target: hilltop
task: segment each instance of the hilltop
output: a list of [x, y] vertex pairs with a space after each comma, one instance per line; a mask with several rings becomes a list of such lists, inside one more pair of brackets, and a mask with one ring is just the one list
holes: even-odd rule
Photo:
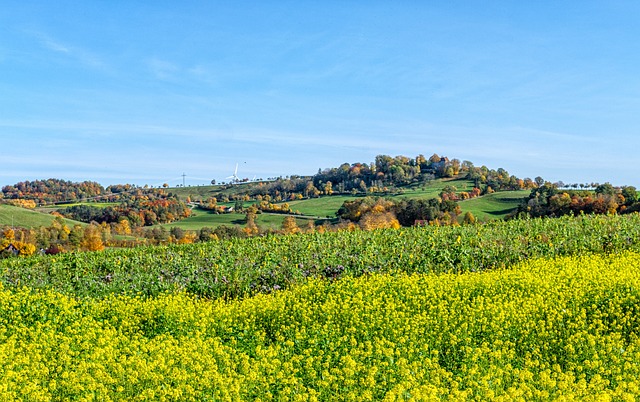
[[[0, 210], [0, 224], [12, 229], [0, 239], [3, 247], [14, 238], [35, 245], [40, 249], [85, 249], [100, 250], [107, 247], [186, 243], [233, 237], [246, 237], [269, 234], [361, 229], [394, 228], [418, 225], [451, 225], [489, 221], [517, 216], [558, 216], [585, 213], [601, 214], [626, 213], [640, 210], [636, 188], [628, 186], [617, 188], [609, 184], [589, 183], [578, 184], [550, 183], [541, 178], [518, 178], [502, 168], [494, 169], [433, 154], [430, 158], [378, 155], [372, 163], [344, 163], [338, 167], [321, 169], [313, 176], [288, 176], [259, 182], [235, 177], [229, 182], [202, 186], [154, 187], [123, 184], [104, 187], [94, 182], [75, 183], [58, 179], [27, 181], [3, 187], [0, 202], [4, 204]], [[35, 227], [49, 227], [56, 226], [41, 236], [30, 230]]]

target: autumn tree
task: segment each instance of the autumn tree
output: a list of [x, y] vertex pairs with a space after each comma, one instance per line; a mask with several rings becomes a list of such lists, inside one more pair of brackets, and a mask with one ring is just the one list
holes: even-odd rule
[[477, 220], [473, 214], [469, 211], [467, 211], [464, 216], [463, 221], [463, 223], [468, 224], [475, 224]]
[[327, 181], [324, 186], [324, 193], [327, 195], [332, 195], [333, 191], [332, 187], [332, 183], [331, 181]]
[[247, 208], [245, 216], [246, 224], [244, 230], [245, 234], [249, 236], [255, 235], [259, 233], [259, 229], [255, 222], [257, 210], [255, 206], [252, 205], [251, 207]]
[[282, 225], [282, 229], [283, 233], [288, 234], [292, 234], [299, 233], [300, 229], [297, 224], [295, 218], [292, 216], [286, 216], [283, 221]]
[[431, 163], [435, 163], [440, 162], [441, 158], [440, 156], [435, 153], [429, 158], [429, 162]]
[[101, 228], [97, 225], [92, 224], [87, 226], [84, 230], [84, 236], [81, 242], [82, 248], [89, 251], [100, 251], [104, 249], [104, 243], [102, 237]]

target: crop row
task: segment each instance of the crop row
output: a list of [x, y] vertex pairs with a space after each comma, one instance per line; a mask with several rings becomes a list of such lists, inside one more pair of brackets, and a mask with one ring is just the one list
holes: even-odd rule
[[111, 294], [103, 299], [77, 299], [51, 291], [0, 289], [0, 400], [131, 400], [230, 401], [253, 400], [309, 401], [320, 400], [543, 400], [637, 400], [640, 396], [640, 338], [640, 253], [628, 252], [609, 256], [600, 255], [527, 261], [510, 270], [457, 274], [372, 275], [341, 280], [314, 279], [285, 291], [232, 301], [202, 299], [186, 293], [165, 293], [152, 298]]
[[640, 214], [621, 216], [584, 216], [553, 219], [534, 219], [455, 227], [431, 227], [391, 230], [361, 231], [238, 239], [196, 244], [113, 250], [97, 253], [73, 253], [0, 261], [0, 282], [11, 289], [26, 286], [36, 289], [50, 289], [80, 297], [103, 297], [111, 293], [153, 295], [181, 288], [191, 294], [213, 298], [237, 298], [284, 289], [313, 277], [335, 278], [376, 272], [387, 273], [452, 273], [471, 272], [508, 267], [520, 261], [532, 258], [578, 255], [586, 253], [607, 253], [625, 250], [640, 250]]

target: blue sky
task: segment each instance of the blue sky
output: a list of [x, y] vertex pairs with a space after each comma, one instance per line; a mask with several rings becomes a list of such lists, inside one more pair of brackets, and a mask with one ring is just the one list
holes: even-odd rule
[[416, 156], [436, 153], [496, 169], [501, 167], [520, 177], [541, 176], [550, 181], [579, 182], [609, 182], [640, 186], [637, 157], [640, 141], [640, 1], [437, 2], [403, 1], [263, 1], [247, 2], [187, 1], [115, 1], [4, 1], [0, 19], [0, 185], [52, 177], [75, 181], [92, 180], [102, 183], [180, 184], [184, 172], [189, 186], [229, 177], [238, 162], [240, 178], [312, 173], [347, 162], [372, 162], [377, 154]]

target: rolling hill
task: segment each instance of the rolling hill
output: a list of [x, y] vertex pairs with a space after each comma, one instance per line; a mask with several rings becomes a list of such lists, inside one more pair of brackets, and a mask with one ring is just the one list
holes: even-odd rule
[[[9, 226], [28, 228], [32, 228], [42, 226], [50, 226], [55, 219], [55, 216], [45, 213], [35, 211], [10, 205], [0, 204], [0, 226], [4, 225]], [[68, 219], [64, 219], [66, 224], [71, 227], [77, 224], [85, 225], [87, 224]]]

